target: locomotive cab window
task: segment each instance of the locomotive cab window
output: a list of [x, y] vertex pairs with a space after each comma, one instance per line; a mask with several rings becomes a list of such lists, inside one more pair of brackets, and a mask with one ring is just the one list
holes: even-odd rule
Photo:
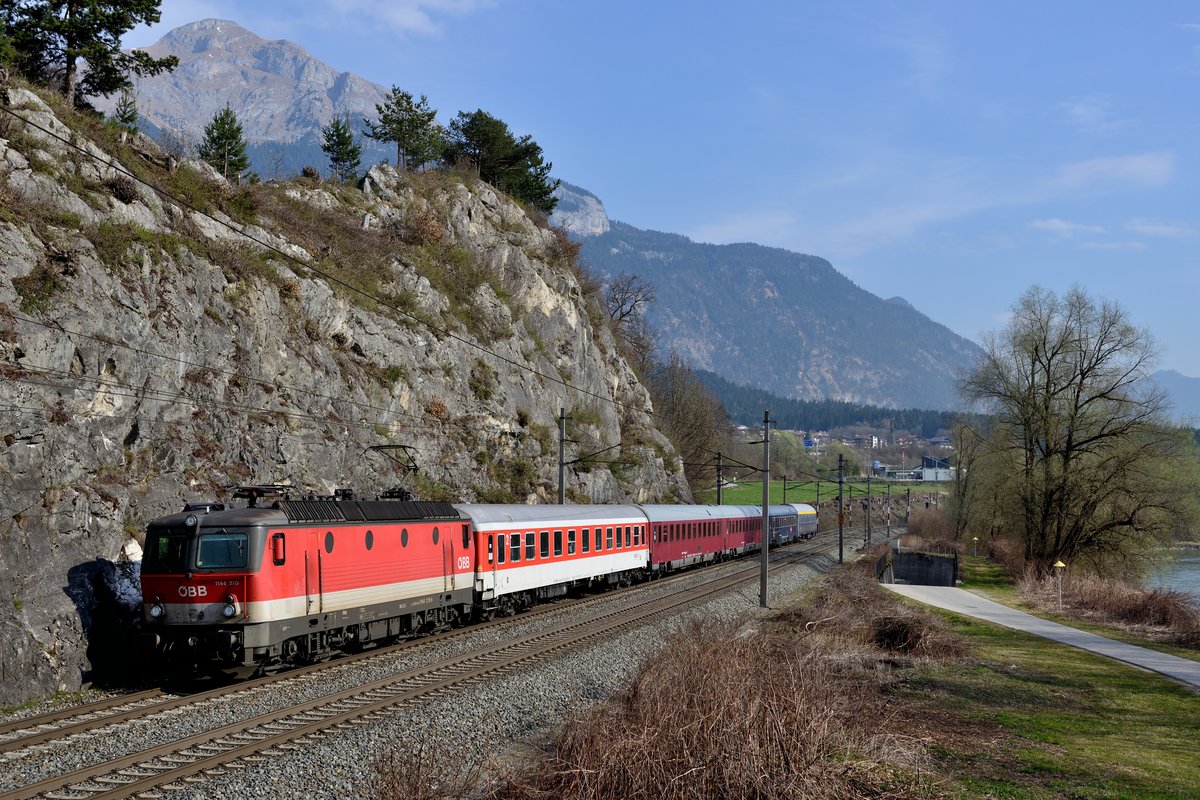
[[242, 568], [246, 567], [247, 543], [247, 534], [223, 532], [199, 535], [195, 567], [204, 569], [235, 568]]
[[187, 558], [189, 537], [185, 535], [156, 534], [151, 534], [144, 556], [143, 571], [150, 574], [161, 573], [181, 573], [187, 570]]

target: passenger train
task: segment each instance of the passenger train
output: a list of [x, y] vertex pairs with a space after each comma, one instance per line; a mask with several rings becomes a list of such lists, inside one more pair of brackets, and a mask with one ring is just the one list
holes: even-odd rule
[[[195, 504], [149, 523], [142, 569], [143, 611], [150, 644], [173, 663], [244, 676], [285, 665], [316, 661], [333, 654], [524, 609], [541, 600], [579, 590], [629, 584], [692, 566], [723, 560], [758, 550], [763, 535], [760, 506], [648, 505], [486, 505], [388, 499], [358, 500], [348, 493], [318, 498], [271, 497], [272, 488], [246, 487], [247, 508], [214, 503]], [[771, 546], [813, 537], [818, 526], [815, 508], [807, 505], [773, 505], [768, 510]]]

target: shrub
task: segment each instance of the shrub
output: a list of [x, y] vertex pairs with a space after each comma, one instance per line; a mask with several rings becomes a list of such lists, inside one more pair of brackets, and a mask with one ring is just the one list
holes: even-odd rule
[[118, 174], [111, 177], [105, 181], [105, 186], [113, 197], [124, 204], [131, 204], [140, 198], [137, 186], [134, 180], [122, 174]]

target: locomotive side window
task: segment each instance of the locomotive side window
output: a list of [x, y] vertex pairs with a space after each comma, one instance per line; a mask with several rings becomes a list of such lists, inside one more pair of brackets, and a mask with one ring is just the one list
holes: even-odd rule
[[367, 530], [365, 536], [365, 546], [368, 551], [372, 549], [373, 547], [374, 534], [371, 530]]
[[152, 534], [144, 556], [143, 571], [149, 573], [181, 573], [187, 570], [186, 560], [188, 547], [188, 537], [159, 534]]
[[567, 555], [574, 555], [576, 551], [576, 531], [572, 529], [568, 530], [567, 543]]
[[196, 563], [197, 568], [238, 568], [246, 566], [247, 535], [243, 533], [233, 533], [224, 532], [201, 535], [198, 540]]
[[334, 536], [332, 531], [327, 531], [324, 540], [324, 547], [327, 553], [332, 553], [334, 545]]
[[437, 545], [439, 540], [439, 531], [437, 527], [434, 527], [432, 531], [432, 541], [434, 545]]
[[510, 562], [516, 562], [520, 561], [521, 551], [521, 535], [518, 533], [513, 533], [510, 538]]
[[525, 561], [533, 561], [535, 557], [535, 536], [534, 532], [526, 532], [525, 553]]
[[286, 553], [285, 535], [281, 532], [277, 532], [272, 535], [272, 559], [275, 566], [280, 566], [285, 563]]
[[549, 531], [540, 531], [540, 558], [548, 558], [550, 553], [549, 546]]
[[464, 550], [468, 550], [470, 546], [469, 526], [465, 524], [462, 527], [462, 546]]
[[590, 552], [590, 529], [585, 528], [581, 530], [581, 552], [586, 553]]
[[407, 529], [405, 528], [401, 530], [401, 535], [400, 539], [402, 547], [407, 547], [409, 535]]
[[563, 534], [562, 530], [554, 530], [554, 554], [556, 557], [563, 555]]

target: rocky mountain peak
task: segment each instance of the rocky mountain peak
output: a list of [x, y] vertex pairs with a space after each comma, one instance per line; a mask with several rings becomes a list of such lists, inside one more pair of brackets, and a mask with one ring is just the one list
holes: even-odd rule
[[[388, 89], [350, 73], [337, 70], [308, 53], [303, 47], [286, 40], [268, 41], [230, 20], [206, 19], [175, 28], [145, 50], [156, 58], [174, 55], [181, 61], [175, 71], [134, 81], [140, 115], [156, 127], [170, 130], [194, 142], [201, 138], [204, 127], [227, 103], [237, 114], [249, 143], [317, 141], [320, 128], [336, 116], [347, 114], [354, 118], [373, 115], [375, 104], [382, 102]], [[118, 99], [114, 96], [98, 103], [100, 110], [110, 113]]]
[[562, 228], [579, 238], [601, 235], [609, 231], [611, 226], [603, 205], [598, 197], [582, 188], [562, 181], [554, 194], [558, 201], [551, 218], [551, 223]]

